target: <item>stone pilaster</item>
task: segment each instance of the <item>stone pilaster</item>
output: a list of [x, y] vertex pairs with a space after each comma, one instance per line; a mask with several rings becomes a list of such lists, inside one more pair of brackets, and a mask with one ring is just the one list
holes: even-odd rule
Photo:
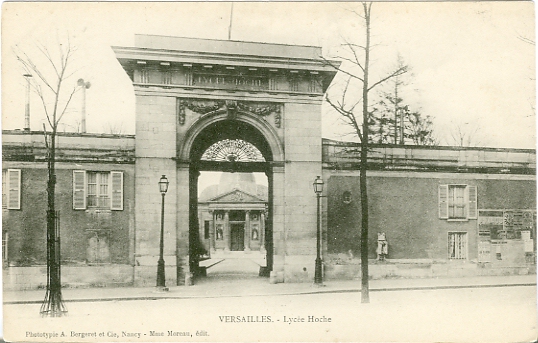
[[216, 223], [215, 225], [216, 220], [216, 216], [215, 211], [209, 211], [209, 212], [211, 216], [211, 220], [209, 230], [209, 250], [213, 252], [216, 251], [215, 235], [216, 233]]
[[245, 220], [244, 239], [244, 246], [245, 244], [244, 251], [246, 252], [250, 252], [251, 250], [250, 246], [251, 234], [250, 215], [250, 210], [246, 210], [245, 213]]
[[225, 244], [224, 250], [225, 252], [229, 252], [231, 248], [231, 235], [229, 219], [229, 211], [225, 211], [224, 222], [225, 220], [224, 227], [224, 246]]
[[266, 251], [265, 246], [265, 215], [264, 211], [261, 211], [260, 214], [260, 233], [259, 231], [260, 239], [260, 250], [261, 252], [265, 252]]

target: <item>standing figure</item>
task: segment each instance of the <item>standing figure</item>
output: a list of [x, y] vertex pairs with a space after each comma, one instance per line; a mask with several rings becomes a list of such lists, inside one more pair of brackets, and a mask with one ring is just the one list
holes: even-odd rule
[[388, 254], [388, 242], [387, 242], [385, 233], [378, 233], [377, 246], [376, 252], [377, 254], [377, 260], [382, 261], [384, 261], [386, 257]]

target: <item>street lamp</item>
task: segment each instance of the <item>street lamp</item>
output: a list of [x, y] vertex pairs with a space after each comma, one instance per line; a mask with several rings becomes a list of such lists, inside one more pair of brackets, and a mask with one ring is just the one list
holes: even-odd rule
[[165, 265], [163, 253], [164, 247], [164, 205], [165, 195], [168, 189], [169, 182], [165, 175], [163, 174], [158, 183], [160, 192], [162, 196], [161, 217], [161, 222], [160, 245], [160, 256], [158, 262], [157, 278], [157, 282], [156, 286], [162, 290], [167, 290], [165, 283]]
[[315, 272], [314, 283], [320, 285], [323, 283], [322, 277], [322, 271], [321, 248], [321, 232], [320, 209], [320, 200], [323, 189], [324, 184], [322, 179], [318, 175], [313, 184], [314, 191], [317, 197], [317, 254], [315, 262]]

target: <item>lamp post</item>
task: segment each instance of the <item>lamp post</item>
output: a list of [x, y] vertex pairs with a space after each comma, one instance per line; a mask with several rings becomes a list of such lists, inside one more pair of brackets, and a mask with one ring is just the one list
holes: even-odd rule
[[165, 195], [168, 189], [169, 182], [165, 175], [162, 175], [158, 183], [160, 192], [162, 196], [161, 217], [160, 247], [160, 256], [158, 261], [157, 280], [156, 286], [162, 290], [167, 290], [165, 283], [165, 265], [163, 253], [164, 253], [164, 205]]
[[320, 200], [323, 189], [324, 184], [322, 179], [318, 175], [313, 184], [314, 191], [317, 197], [317, 254], [315, 262], [315, 270], [314, 283], [320, 286], [323, 282], [322, 277], [322, 271], [321, 248], [321, 232], [320, 209]]

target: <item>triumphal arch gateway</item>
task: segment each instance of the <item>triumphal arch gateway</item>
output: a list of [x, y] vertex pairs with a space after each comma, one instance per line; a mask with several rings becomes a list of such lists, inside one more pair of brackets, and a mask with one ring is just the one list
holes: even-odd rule
[[[199, 259], [206, 253], [201, 245], [198, 215], [198, 177], [202, 171], [247, 172], [264, 172], [268, 179], [267, 205], [261, 213], [263, 217], [262, 247], [267, 254], [266, 265], [260, 268], [260, 275], [270, 275], [277, 280], [289, 282], [312, 281], [316, 251], [316, 197], [311, 184], [322, 171], [321, 107], [323, 95], [336, 73], [333, 68], [322, 63], [321, 48], [315, 47], [142, 35], [136, 35], [134, 47], [113, 47], [117, 58], [132, 81], [136, 97], [135, 230], [135, 285], [154, 284], [156, 262], [159, 255], [159, 233], [161, 194], [155, 190], [160, 177], [165, 174], [170, 182], [164, 210], [164, 254], [167, 284], [183, 284], [199, 272]], [[222, 233], [225, 244], [231, 240], [229, 229], [225, 226]]]

